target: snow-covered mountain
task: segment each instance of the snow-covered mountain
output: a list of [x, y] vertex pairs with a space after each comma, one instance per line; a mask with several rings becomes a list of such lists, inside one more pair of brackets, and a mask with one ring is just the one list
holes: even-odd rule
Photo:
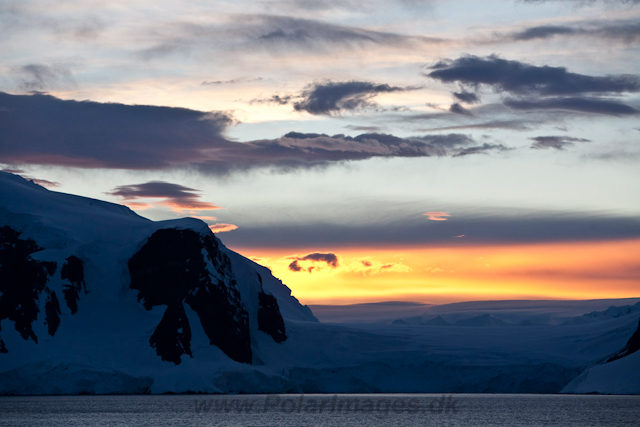
[[[275, 346], [287, 340], [286, 321], [317, 322], [309, 308], [301, 305], [269, 270], [225, 248], [202, 221], [190, 218], [172, 221], [153, 222], [139, 216], [124, 206], [51, 191], [15, 175], [0, 172], [0, 370], [15, 366], [29, 371], [69, 369], [95, 373], [96, 368], [100, 370], [156, 363], [163, 375], [171, 374], [173, 366], [223, 359], [249, 365], [260, 365], [265, 346]], [[13, 391], [5, 375], [0, 392], [31, 393], [26, 384]], [[67, 392], [65, 388], [43, 384], [42, 392]], [[139, 392], [150, 386], [152, 377], [140, 381], [134, 390]], [[72, 386], [67, 391], [82, 392]]]
[[[190, 218], [153, 223], [123, 206], [51, 191], [14, 175], [0, 172], [0, 394], [158, 393], [173, 392], [248, 393], [319, 392], [560, 392], [640, 393], [638, 350], [640, 343], [638, 300], [474, 302], [422, 307], [397, 303], [359, 306], [353, 318], [341, 309], [325, 308], [325, 316], [344, 319], [388, 319], [383, 323], [320, 323], [269, 270], [226, 248], [202, 221]], [[391, 321], [400, 308], [413, 317], [424, 308], [423, 324]], [[587, 322], [567, 322], [575, 317], [586, 317]]]

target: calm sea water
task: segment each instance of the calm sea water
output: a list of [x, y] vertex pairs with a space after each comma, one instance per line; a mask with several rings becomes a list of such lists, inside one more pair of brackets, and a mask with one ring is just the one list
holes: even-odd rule
[[232, 396], [63, 396], [33, 397], [0, 397], [0, 426], [262, 426], [511, 426], [637, 426], [640, 422], [640, 396], [512, 395], [485, 395], [471, 394], [443, 395], [421, 394], [377, 394], [373, 395], [254, 395]]

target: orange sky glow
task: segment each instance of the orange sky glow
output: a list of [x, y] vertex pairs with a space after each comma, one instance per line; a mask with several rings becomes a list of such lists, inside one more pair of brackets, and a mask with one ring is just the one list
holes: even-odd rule
[[[476, 300], [513, 299], [590, 299], [640, 297], [640, 239], [610, 241], [531, 244], [467, 245], [432, 247], [402, 247], [374, 248], [360, 247], [338, 248], [296, 248], [290, 249], [232, 248], [268, 268], [292, 290], [293, 295], [306, 304], [343, 304], [397, 300], [437, 303]], [[295, 272], [288, 268], [294, 256], [303, 256], [310, 253], [332, 253], [338, 256], [338, 266], [334, 268], [325, 262], [306, 261], [301, 271]]]

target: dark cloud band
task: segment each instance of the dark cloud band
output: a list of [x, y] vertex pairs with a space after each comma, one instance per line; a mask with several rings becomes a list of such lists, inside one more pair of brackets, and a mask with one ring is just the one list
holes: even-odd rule
[[504, 100], [504, 105], [516, 110], [559, 110], [572, 111], [584, 113], [599, 114], [618, 116], [634, 115], [640, 113], [640, 111], [632, 107], [617, 101], [605, 98], [583, 97], [558, 97], [554, 98], [544, 98], [538, 99], [534, 98], [508, 99]]
[[557, 96], [590, 93], [597, 93], [608, 94], [640, 91], [640, 77], [635, 75], [613, 75], [600, 77], [584, 75], [570, 72], [564, 67], [536, 66], [517, 61], [506, 60], [494, 55], [483, 57], [468, 55], [454, 60], [447, 60], [439, 62], [432, 67], [433, 71], [428, 73], [428, 77], [447, 83], [458, 83], [472, 87], [487, 85], [497, 90], [519, 95], [535, 94], [545, 96]]
[[[330, 247], [334, 248], [362, 246], [441, 245], [447, 246], [458, 245], [561, 242], [574, 241], [595, 241], [640, 238], [640, 219], [633, 217], [615, 217], [602, 214], [564, 213], [510, 214], [506, 212], [496, 212], [490, 216], [482, 215], [457, 215], [446, 221], [426, 221], [418, 211], [411, 217], [404, 212], [397, 212], [396, 217], [368, 219], [356, 225], [352, 224], [347, 225], [332, 223], [293, 225], [282, 223], [265, 226], [246, 224], [226, 237], [225, 244], [235, 247], [269, 248]], [[464, 239], [456, 237], [463, 235]]]
[[0, 161], [6, 164], [36, 164], [91, 168], [111, 168], [144, 170], [193, 167], [208, 173], [224, 174], [230, 171], [254, 168], [278, 168], [284, 170], [327, 165], [338, 162], [362, 160], [378, 157], [410, 157], [453, 156], [480, 146], [485, 153], [491, 147], [481, 146], [471, 137], [461, 134], [436, 134], [405, 138], [379, 133], [367, 133], [356, 136], [290, 133], [280, 138], [241, 143], [228, 140], [222, 133], [234, 120], [225, 113], [210, 113], [178, 108], [105, 104], [87, 101], [66, 101], [47, 95], [11, 95], [0, 92], [0, 127], [3, 133], [3, 142], [0, 146]]

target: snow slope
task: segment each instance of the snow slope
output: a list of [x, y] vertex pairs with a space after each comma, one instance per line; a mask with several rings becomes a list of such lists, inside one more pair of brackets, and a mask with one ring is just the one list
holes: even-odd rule
[[562, 393], [574, 393], [579, 394], [588, 393], [611, 394], [640, 394], [640, 352], [636, 352], [630, 355], [612, 362], [598, 365], [584, 371], [576, 378], [563, 388]]

